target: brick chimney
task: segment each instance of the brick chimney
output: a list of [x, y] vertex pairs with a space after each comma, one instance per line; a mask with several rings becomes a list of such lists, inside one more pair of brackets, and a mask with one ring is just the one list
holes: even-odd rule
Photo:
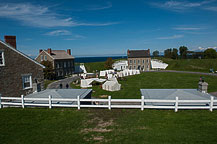
[[150, 49], [148, 49], [148, 52], [150, 56]]
[[39, 52], [39, 54], [44, 50], [40, 49]]
[[71, 54], [71, 49], [67, 49], [67, 52], [70, 56]]
[[47, 51], [50, 55], [52, 52], [51, 48], [48, 48]]
[[12, 47], [16, 49], [16, 36], [4, 36], [5, 42], [12, 46]]
[[129, 48], [127, 51], [127, 56], [129, 56], [130, 52]]

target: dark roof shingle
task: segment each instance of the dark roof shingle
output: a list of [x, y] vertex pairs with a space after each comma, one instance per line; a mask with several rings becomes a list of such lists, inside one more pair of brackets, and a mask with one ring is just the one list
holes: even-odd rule
[[[50, 55], [55, 59], [74, 59], [74, 57], [70, 55], [64, 50], [52, 50]], [[44, 51], [49, 52], [47, 50]]]
[[150, 50], [149, 49], [147, 50], [128, 50], [127, 54], [128, 56], [128, 58], [145, 58], [150, 57]]

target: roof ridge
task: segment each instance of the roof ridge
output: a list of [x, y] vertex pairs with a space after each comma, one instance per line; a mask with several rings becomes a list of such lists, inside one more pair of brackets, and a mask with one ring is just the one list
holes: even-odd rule
[[1, 43], [7, 47], [21, 55], [26, 58], [38, 65], [42, 67], [43, 68], [45, 68], [45, 66], [39, 63], [25, 54], [18, 50], [12, 47], [12, 46], [1, 40], [0, 39], [0, 43]]

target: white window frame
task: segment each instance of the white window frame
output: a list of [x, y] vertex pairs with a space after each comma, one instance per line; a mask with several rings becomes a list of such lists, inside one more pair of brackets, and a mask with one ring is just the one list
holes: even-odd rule
[[42, 54], [41, 56], [41, 61], [45, 60], [44, 59], [44, 56]]
[[0, 64], [0, 66], [5, 66], [5, 62], [4, 53], [3, 51], [0, 51], [0, 53], [2, 57], [2, 64]]
[[47, 56], [45, 54], [44, 59], [44, 61], [47, 61]]
[[[23, 88], [24, 90], [29, 89], [33, 88], [32, 87], [32, 75], [30, 74], [25, 74], [27, 75], [22, 75], [22, 82]], [[30, 86], [29, 87], [25, 87], [24, 83], [26, 83], [29, 82], [30, 84]], [[29, 81], [25, 82], [25, 81], [27, 77]]]

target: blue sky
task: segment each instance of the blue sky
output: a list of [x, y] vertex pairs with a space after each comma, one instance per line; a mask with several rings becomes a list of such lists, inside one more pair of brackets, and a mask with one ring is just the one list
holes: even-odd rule
[[39, 0], [35, 1], [15, 0], [0, 0], [0, 39], [3, 40], [4, 35], [17, 35], [17, 45], [18, 49], [28, 55], [37, 56], [39, 49], [45, 49], [49, 48], [62, 50], [71, 49], [74, 56], [94, 56], [117, 55], [126, 55], [127, 49], [151, 49], [151, 51], [157, 50], [162, 51], [168, 48], [177, 48], [183, 44], [192, 50], [203, 50], [210, 47], [217, 48], [217, 0], [191, 0], [186, 1], [172, 0], [114, 0], [63, 0], [59, 1], [55, 0]]

